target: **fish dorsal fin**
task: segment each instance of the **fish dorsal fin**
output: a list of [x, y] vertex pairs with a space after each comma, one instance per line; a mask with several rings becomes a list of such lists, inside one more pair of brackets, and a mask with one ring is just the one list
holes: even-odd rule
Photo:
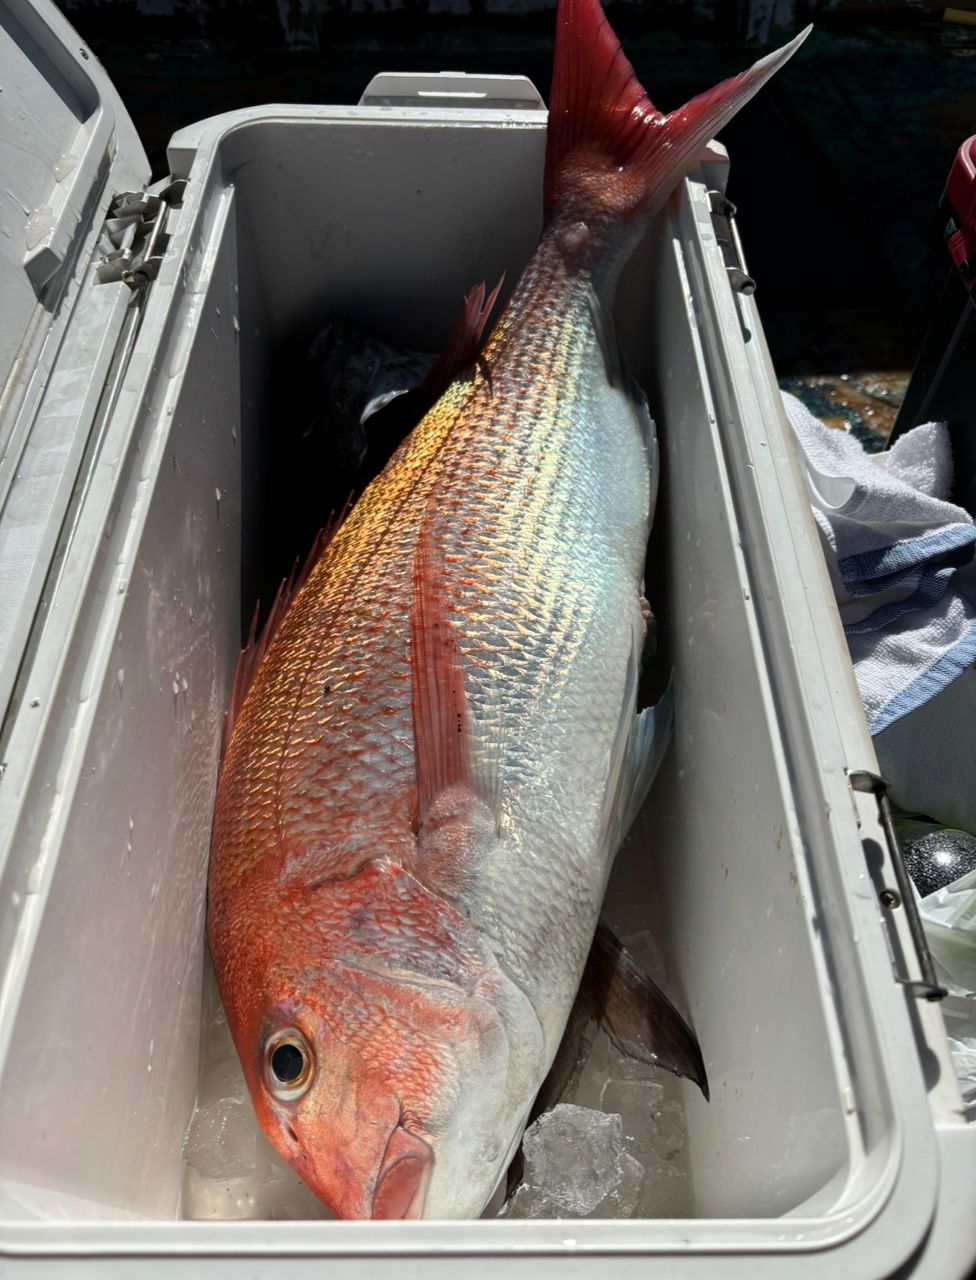
[[346, 517], [352, 503], [351, 494], [339, 514], [334, 514], [318, 533], [304, 562], [300, 565], [297, 559], [289, 576], [281, 582], [263, 626], [258, 634], [258, 622], [260, 602], [256, 605], [250, 626], [247, 641], [238, 658], [225, 717], [220, 756], [223, 760], [243, 704], [257, 672], [291, 603], [297, 596]]
[[423, 396], [427, 407], [431, 406], [462, 371], [472, 364], [478, 354], [485, 328], [496, 303], [504, 282], [504, 273], [490, 294], [486, 295], [486, 284], [482, 282], [472, 287], [465, 296], [461, 309], [444, 348], [431, 367], [417, 391], [418, 397]]
[[434, 542], [431, 511], [423, 517], [413, 564], [413, 584], [410, 620], [410, 652], [417, 787], [417, 826], [422, 826], [433, 799], [448, 787], [470, 782], [469, 748], [470, 717], [465, 695], [461, 655], [445, 589], [443, 557]]

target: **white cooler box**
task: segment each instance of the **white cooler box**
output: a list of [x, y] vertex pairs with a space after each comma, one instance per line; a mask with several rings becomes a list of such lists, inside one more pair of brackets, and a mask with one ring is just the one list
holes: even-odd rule
[[671, 976], [704, 1046], [713, 1098], [683, 1086], [694, 1209], [687, 1220], [483, 1221], [442, 1223], [202, 1222], [180, 1220], [181, 1146], [197, 1091], [208, 843], [223, 709], [240, 642], [242, 565], [255, 547], [250, 481], [262, 436], [273, 446], [277, 410], [265, 392], [270, 351], [303, 315], [335, 308], [411, 347], [437, 347], [472, 281], [516, 278], [539, 233], [546, 111], [523, 78], [379, 77], [358, 107], [267, 107], [203, 121], [172, 138], [169, 181], [142, 193], [149, 167], [122, 105], [90, 51], [45, 0], [2, 0], [0, 341], [5, 383], [0, 408], [0, 1269], [2, 1277], [516, 1277], [955, 1277], [976, 1261], [976, 1131], [962, 1112], [939, 1009], [900, 980], [920, 976], [903, 910], [878, 898], [894, 881], [874, 796], [853, 792], [848, 774], [877, 768], [752, 298], [744, 294], [716, 197], [728, 165], [715, 147], [672, 200], [626, 274], [620, 302], [620, 331], [658, 419], [665, 470], [659, 519], [676, 679], [676, 738], [611, 887], [610, 909], [624, 926], [656, 920]]

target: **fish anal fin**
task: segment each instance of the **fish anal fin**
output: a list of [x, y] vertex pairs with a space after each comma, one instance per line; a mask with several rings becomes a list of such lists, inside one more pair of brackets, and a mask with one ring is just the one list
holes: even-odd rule
[[580, 987], [580, 1000], [602, 1026], [619, 1052], [649, 1064], [654, 1064], [697, 1084], [708, 1101], [709, 1089], [702, 1053], [695, 1034], [669, 999], [630, 954], [607, 925], [602, 920], [597, 928]]
[[225, 755], [242, 708], [257, 671], [268, 651], [286, 613], [345, 519], [352, 504], [351, 494], [340, 512], [332, 515], [327, 523], [318, 533], [304, 562], [300, 564], [297, 560], [287, 579], [282, 580], [260, 632], [257, 627], [260, 610], [260, 602], [256, 605], [246, 642], [238, 657], [223, 727], [220, 755], [221, 762]]

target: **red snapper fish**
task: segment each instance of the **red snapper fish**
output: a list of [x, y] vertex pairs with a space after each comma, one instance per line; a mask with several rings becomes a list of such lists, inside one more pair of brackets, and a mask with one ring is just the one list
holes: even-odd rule
[[[207, 932], [220, 990], [258, 1118], [272, 1143], [335, 1215], [345, 1218], [455, 1218], [479, 1215], [504, 1173], [560, 1042], [594, 935], [612, 859], [668, 740], [669, 715], [635, 709], [644, 630], [643, 570], [657, 481], [656, 441], [645, 400], [623, 370], [609, 315], [620, 271], [653, 217], [707, 142], [790, 56], [801, 38], [670, 114], [659, 113], [642, 90], [597, 0], [560, 0], [545, 168], [545, 225], [540, 242], [478, 359], [450, 383], [316, 557], [302, 584], [280, 601], [262, 643], [245, 661], [232, 701], [213, 829]], [[471, 304], [461, 346], [469, 358], [486, 317], [482, 294]]]

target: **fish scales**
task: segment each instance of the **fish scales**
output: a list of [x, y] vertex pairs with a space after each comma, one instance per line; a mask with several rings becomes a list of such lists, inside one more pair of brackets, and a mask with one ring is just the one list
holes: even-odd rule
[[[615, 424], [594, 419], [586, 378], [606, 383], [583, 288], [552, 270], [528, 274], [482, 357], [487, 370], [458, 383], [390, 463], [316, 567], [260, 670], [233, 739], [226, 768], [247, 775], [248, 787], [226, 819], [250, 844], [265, 870], [269, 856], [259, 834], [269, 821], [290, 881], [347, 876], [361, 860], [385, 854], [412, 866], [415, 849], [410, 809], [415, 785], [408, 631], [376, 624], [410, 612], [413, 554], [422, 518], [432, 500], [445, 531], [445, 570], [450, 579], [474, 713], [498, 696], [506, 726], [501, 792], [524, 832], [538, 824], [537, 849], [528, 838], [517, 857], [528, 862], [532, 904], [509, 936], [512, 968], [524, 977], [546, 953], [553, 967], [572, 974], [594, 920], [582, 918], [569, 956], [540, 906], [551, 898], [551, 880], [587, 870], [589, 917], [598, 909], [606, 857], [591, 836], [600, 809], [588, 788], [589, 820], [572, 801], [577, 779], [606, 769], [639, 602], [632, 586], [639, 577], [649, 511], [649, 484], [635, 415], [628, 448]], [[546, 742], [564, 758], [551, 760], [541, 783], [535, 766]], [[619, 523], [607, 518], [629, 487], [633, 503]], [[291, 712], [283, 728], [269, 732], [284, 704]], [[512, 340], [524, 325], [534, 336], [527, 344]], [[609, 677], [610, 685], [602, 701], [595, 693]], [[548, 315], [538, 320], [539, 296]]]
[[796, 43], [667, 117], [650, 105], [595, 0], [560, 0], [546, 173], [547, 227], [482, 353], [429, 410], [341, 525], [282, 618], [240, 708], [223, 761], [213, 832], [207, 927], [220, 990], [256, 1108], [269, 1138], [335, 1212], [344, 1217], [462, 1216], [479, 1212], [502, 1176], [559, 1042], [594, 932], [609, 869], [633, 796], [640, 795], [661, 752], [636, 732], [635, 699], [642, 639], [642, 570], [656, 484], [656, 445], [644, 399], [622, 371], [609, 317], [617, 276], [646, 223], [714, 130], [785, 60]]

